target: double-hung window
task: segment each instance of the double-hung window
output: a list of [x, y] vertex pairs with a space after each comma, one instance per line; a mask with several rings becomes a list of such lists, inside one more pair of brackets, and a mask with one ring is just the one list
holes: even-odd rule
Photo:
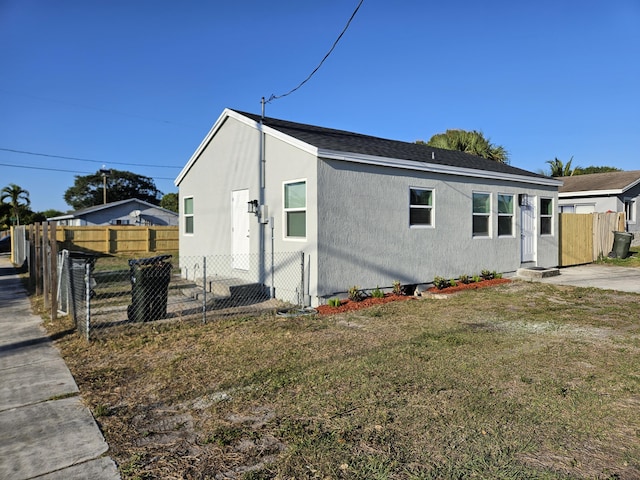
[[498, 236], [513, 236], [514, 232], [514, 195], [498, 194]]
[[194, 201], [193, 197], [184, 197], [183, 202], [184, 234], [194, 234], [194, 207], [193, 203]]
[[306, 180], [297, 181], [284, 183], [284, 203], [285, 225], [285, 237], [288, 238], [302, 239], [306, 238]]
[[410, 209], [409, 214], [410, 226], [433, 226], [433, 190], [429, 189], [415, 188], [410, 188]]
[[552, 228], [553, 222], [553, 202], [551, 198], [540, 198], [540, 235], [551, 235], [553, 232]]
[[473, 210], [472, 231], [473, 237], [490, 237], [491, 202], [491, 195], [488, 193], [474, 192], [472, 196]]

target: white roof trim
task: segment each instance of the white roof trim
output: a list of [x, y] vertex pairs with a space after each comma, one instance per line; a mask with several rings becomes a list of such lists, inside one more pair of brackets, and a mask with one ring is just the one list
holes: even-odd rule
[[318, 149], [314, 146], [283, 133], [270, 127], [262, 125], [258, 122], [227, 108], [226, 108], [218, 118], [211, 129], [198, 147], [192, 155], [185, 166], [174, 180], [174, 184], [178, 186], [213, 138], [224, 123], [229, 117], [259, 131], [261, 128], [264, 133], [300, 149], [306, 152], [317, 156]]
[[561, 186], [562, 182], [551, 178], [547, 179], [538, 177], [531, 177], [523, 175], [518, 175], [482, 170], [457, 167], [438, 164], [434, 164], [418, 161], [398, 159], [345, 152], [340, 152], [322, 149], [318, 151], [318, 156], [324, 158], [338, 160], [396, 168], [452, 175], [480, 178], [495, 179], [549, 186]]
[[618, 195], [623, 193], [629, 188], [624, 188], [626, 189], [606, 190], [578, 191], [568, 192], [559, 192], [559, 198], [570, 197], [600, 197], [605, 196]]

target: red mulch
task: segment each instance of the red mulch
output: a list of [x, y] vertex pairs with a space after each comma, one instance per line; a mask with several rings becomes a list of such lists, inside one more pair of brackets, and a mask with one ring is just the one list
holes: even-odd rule
[[[350, 300], [341, 300], [340, 307], [334, 307], [327, 305], [323, 305], [316, 307], [318, 314], [323, 315], [340, 313], [358, 310], [372, 306], [397, 301], [416, 299], [412, 296], [408, 296], [391, 294], [387, 294], [382, 298], [369, 297], [359, 302], [355, 302]], [[428, 289], [428, 293], [438, 293], [449, 294], [464, 290], [477, 289], [502, 284], [512, 282], [508, 279], [500, 278], [502, 279], [485, 280], [476, 283], [464, 284], [460, 284], [455, 287], [448, 287], [444, 289], [438, 289], [434, 287]]]
[[350, 300], [342, 300], [339, 307], [334, 307], [327, 305], [323, 305], [316, 307], [317, 312], [322, 315], [340, 313], [357, 310], [375, 305], [377, 305], [397, 301], [410, 300], [415, 298], [412, 296], [407, 296], [391, 294], [387, 294], [382, 298], [369, 297], [359, 302], [355, 302]]
[[485, 280], [480, 282], [465, 284], [461, 283], [454, 287], [448, 287], [444, 289], [439, 289], [435, 287], [428, 288], [428, 293], [441, 293], [446, 294], [458, 292], [463, 290], [476, 289], [497, 285], [511, 282], [511, 279], [500, 278], [499, 279]]

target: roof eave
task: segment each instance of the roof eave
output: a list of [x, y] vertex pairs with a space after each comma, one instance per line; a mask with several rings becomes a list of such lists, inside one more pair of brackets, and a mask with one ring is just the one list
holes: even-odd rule
[[225, 108], [208, 133], [174, 181], [174, 185], [178, 186], [214, 137], [228, 118], [232, 118], [256, 130], [261, 131], [270, 136], [279, 139], [313, 155], [317, 155], [318, 149], [314, 146], [293, 137], [271, 127], [264, 125], [233, 110]]
[[628, 189], [616, 189], [614, 190], [603, 190], [581, 191], [559, 192], [559, 198], [576, 197], [604, 196], [620, 195], [621, 194]]
[[534, 177], [483, 170], [466, 168], [409, 160], [383, 157], [335, 151], [323, 149], [318, 149], [318, 157], [329, 159], [347, 161], [351, 162], [411, 170], [435, 173], [480, 178], [495, 179], [555, 187], [561, 186], [563, 182], [550, 178]]

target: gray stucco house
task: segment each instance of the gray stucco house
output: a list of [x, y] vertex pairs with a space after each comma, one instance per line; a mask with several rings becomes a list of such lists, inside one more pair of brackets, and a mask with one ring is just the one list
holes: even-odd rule
[[178, 226], [178, 214], [145, 201], [133, 198], [90, 207], [59, 216], [46, 219], [50, 221], [55, 221], [62, 226], [120, 225], [151, 226]]
[[[464, 153], [286, 121], [225, 109], [175, 180], [180, 196], [180, 252], [190, 255], [254, 255], [267, 260], [270, 252], [305, 251], [305, 300], [312, 305], [323, 304], [328, 297], [356, 285], [362, 288], [388, 287], [396, 280], [406, 284], [430, 283], [436, 275], [451, 278], [464, 274], [476, 274], [485, 269], [511, 273], [523, 265], [549, 267], [558, 265], [558, 191], [561, 181]], [[249, 262], [237, 262], [235, 271], [250, 270]]]
[[621, 212], [625, 213], [627, 231], [633, 233], [637, 241], [640, 231], [637, 208], [640, 201], [640, 170], [633, 171], [620, 171], [562, 177], [563, 185], [559, 188], [558, 200], [560, 211], [566, 213]]

